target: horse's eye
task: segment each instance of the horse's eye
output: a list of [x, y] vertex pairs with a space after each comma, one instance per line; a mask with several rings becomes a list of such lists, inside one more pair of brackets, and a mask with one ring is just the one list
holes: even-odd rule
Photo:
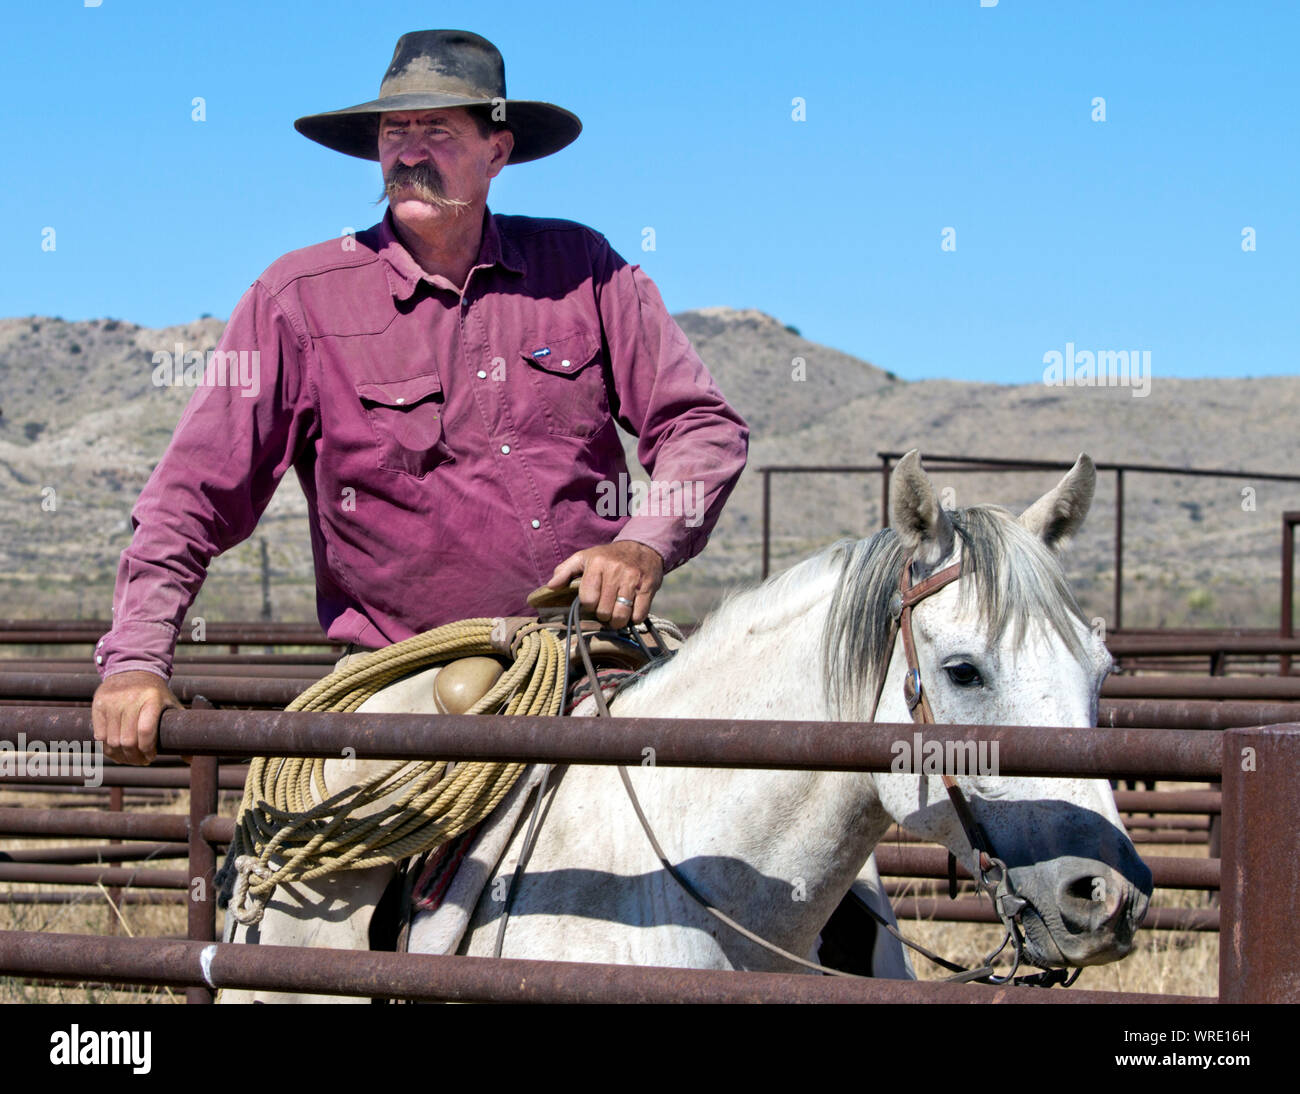
[[977, 669], [969, 663], [963, 662], [944, 667], [953, 684], [962, 688], [973, 688], [982, 685], [983, 681]]

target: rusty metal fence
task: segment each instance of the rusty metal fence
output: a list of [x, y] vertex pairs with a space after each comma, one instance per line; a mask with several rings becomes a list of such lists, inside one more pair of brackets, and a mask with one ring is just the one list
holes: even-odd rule
[[[1250, 472], [1227, 469], [1208, 469], [1123, 462], [1096, 462], [1097, 472], [1113, 473], [1115, 482], [1114, 585], [1111, 630], [1123, 630], [1123, 565], [1124, 555], [1125, 475], [1139, 474], [1232, 479], [1292, 483], [1300, 483], [1300, 475], [1275, 472]], [[838, 474], [857, 475], [880, 474], [882, 485], [882, 525], [889, 525], [890, 479], [893, 466], [905, 453], [887, 451], [877, 453], [880, 465], [768, 465], [758, 469], [762, 476], [761, 577], [769, 576], [771, 548], [772, 479], [774, 475]], [[937, 473], [1069, 471], [1071, 462], [974, 456], [926, 455], [926, 470]], [[1300, 522], [1300, 512], [1285, 512], [1283, 516], [1282, 577], [1282, 636], [1295, 638], [1292, 624], [1293, 527]], [[1288, 660], [1282, 671], [1290, 671]]]
[[[4, 832], [91, 837], [107, 835], [187, 846], [188, 870], [153, 871], [148, 881], [188, 892], [188, 942], [0, 931], [0, 973], [27, 978], [184, 986], [190, 1002], [205, 1002], [222, 985], [433, 1000], [506, 999], [605, 1001], [715, 999], [829, 1000], [1056, 1001], [1173, 1001], [1170, 997], [1094, 992], [1061, 993], [945, 985], [831, 981], [792, 974], [721, 973], [544, 962], [485, 963], [481, 959], [223, 946], [213, 942], [216, 912], [211, 890], [217, 847], [230, 838], [231, 821], [216, 816], [219, 756], [269, 754], [337, 757], [346, 746], [364, 758], [512, 760], [557, 763], [638, 763], [647, 744], [662, 765], [888, 771], [893, 741], [914, 731], [912, 726], [734, 720], [619, 719], [616, 726], [599, 720], [192, 710], [166, 712], [160, 734], [165, 751], [192, 755], [190, 816], [112, 816], [95, 812], [3, 810]], [[1210, 862], [1161, 865], [1166, 882], [1220, 887], [1220, 1001], [1300, 1001], [1300, 939], [1291, 928], [1300, 909], [1300, 892], [1288, 867], [1300, 853], [1300, 778], [1300, 723], [1213, 731], [1150, 728], [1088, 729], [935, 726], [929, 735], [944, 741], [997, 741], [1003, 774], [1221, 780], [1222, 850], [1217, 877]], [[92, 738], [88, 711], [45, 707], [0, 707], [0, 737], [81, 741]], [[908, 866], [927, 874], [934, 867], [923, 854]], [[94, 866], [101, 880], [112, 867]]]

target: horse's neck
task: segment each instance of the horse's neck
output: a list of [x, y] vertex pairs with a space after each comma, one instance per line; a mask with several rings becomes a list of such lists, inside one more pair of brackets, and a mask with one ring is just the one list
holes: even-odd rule
[[[665, 845], [675, 847], [678, 860], [727, 848], [769, 879], [783, 879], [804, 887], [803, 904], [787, 901], [773, 908], [772, 931], [805, 929], [804, 919], [828, 916], [865, 861], [876, 838], [888, 823], [868, 774], [797, 771], [660, 768], [653, 779], [638, 780], [638, 790]], [[613, 707], [614, 716], [816, 720], [827, 718], [821, 638], [834, 582], [827, 581], [822, 596], [815, 590], [787, 610], [767, 610], [748, 623], [732, 604], [730, 615], [701, 629], [672, 660], [622, 696]]]
[[825, 716], [821, 636], [834, 586], [833, 576], [809, 583], [800, 595], [780, 597], [781, 603], [764, 604], [761, 589], [726, 604], [709, 618], [666, 666], [656, 670], [620, 697], [616, 713], [621, 716], [772, 718], [820, 718]]
[[617, 716], [772, 718], [824, 718], [825, 708], [817, 633], [812, 626], [794, 625], [752, 634], [731, 635], [706, 632], [688, 641], [668, 664], [656, 670], [618, 699], [615, 710]]

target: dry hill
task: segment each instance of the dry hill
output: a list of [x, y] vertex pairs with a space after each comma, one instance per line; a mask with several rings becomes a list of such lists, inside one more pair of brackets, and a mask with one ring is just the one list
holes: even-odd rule
[[[1154, 376], [1149, 398], [1134, 398], [1131, 389], [993, 385], [966, 381], [905, 382], [866, 362], [812, 342], [765, 313], [713, 308], [683, 313], [677, 319], [752, 429], [750, 464], [704, 555], [671, 577], [659, 605], [685, 618], [704, 612], [723, 588], [758, 577], [761, 485], [756, 469], [767, 464], [878, 464], [876, 452], [920, 447], [922, 452], [1068, 460], [1085, 450], [1097, 459], [1299, 473], [1300, 378], [1177, 380]], [[212, 318], [158, 331], [115, 320], [67, 323], [58, 318], [0, 319], [0, 616], [106, 616], [118, 554], [129, 539], [128, 513], [183, 409], [188, 389], [153, 386], [153, 352], [212, 348], [223, 326]], [[1277, 551], [1280, 512], [1300, 508], [1300, 485], [1135, 475], [1126, 481], [1126, 624], [1273, 625], [1277, 619]], [[213, 619], [254, 617], [260, 604], [258, 539], [269, 543], [277, 618], [304, 619], [314, 616], [305, 505], [296, 482], [285, 480], [253, 540], [217, 561], [196, 610]], [[863, 535], [879, 526], [880, 475], [776, 478], [773, 524], [775, 562], [785, 565], [843, 534]], [[1103, 475], [1096, 510], [1069, 563], [1086, 608], [1100, 616], [1109, 612], [1113, 479]], [[940, 478], [955, 489], [957, 505], [986, 500], [1022, 507], [1054, 482], [1052, 474], [976, 475]], [[1253, 489], [1254, 510], [1243, 504], [1242, 487]]]

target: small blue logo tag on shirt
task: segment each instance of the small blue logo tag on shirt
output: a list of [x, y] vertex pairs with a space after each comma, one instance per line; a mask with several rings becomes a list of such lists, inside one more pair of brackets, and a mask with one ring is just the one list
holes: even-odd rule
[[549, 356], [551, 352], [550, 347], [544, 347], [533, 351], [533, 357], [542, 357]]

